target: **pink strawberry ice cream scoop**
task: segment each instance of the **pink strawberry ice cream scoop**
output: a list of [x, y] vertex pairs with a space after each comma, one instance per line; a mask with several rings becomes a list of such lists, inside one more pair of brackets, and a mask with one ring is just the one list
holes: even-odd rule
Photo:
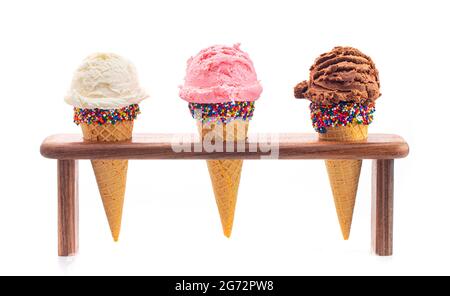
[[209, 104], [232, 102], [236, 101], [241, 102], [252, 102], [257, 100], [260, 96], [262, 92], [262, 87], [257, 78], [253, 63], [248, 54], [242, 51], [239, 44], [232, 47], [218, 45], [207, 48], [188, 60], [184, 87], [180, 86], [180, 97], [190, 103]]

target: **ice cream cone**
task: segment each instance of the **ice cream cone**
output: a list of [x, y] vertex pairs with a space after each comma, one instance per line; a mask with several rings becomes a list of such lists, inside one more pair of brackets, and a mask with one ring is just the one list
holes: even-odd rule
[[[139, 103], [148, 97], [147, 93], [140, 87], [136, 69], [130, 61], [116, 54], [110, 53], [97, 53], [87, 57], [74, 74], [71, 87], [65, 98], [66, 102], [74, 107], [74, 123], [81, 126], [85, 141], [98, 142], [113, 142], [126, 141], [131, 139], [135, 119], [140, 112]], [[93, 160], [92, 164], [112, 235], [116, 242], [119, 238], [127, 177], [128, 165], [128, 160]]]
[[[111, 231], [114, 240], [118, 241], [120, 233], [125, 192], [126, 188], [128, 165], [128, 160], [93, 160], [92, 164], [100, 193]], [[130, 140], [132, 136], [133, 126], [133, 121], [123, 121], [115, 124], [95, 125], [81, 124], [84, 138], [85, 141], [108, 142], [114, 142]]]
[[[311, 101], [310, 108], [313, 127], [319, 134], [320, 140], [344, 142], [363, 141], [367, 139], [368, 131], [368, 126], [372, 123], [375, 110], [375, 101], [381, 96], [379, 75], [374, 62], [370, 57], [359, 50], [351, 47], [335, 47], [334, 49], [319, 56], [310, 69], [310, 79], [297, 84], [294, 89], [294, 96], [299, 99], [307, 99]], [[326, 160], [326, 165], [341, 228], [345, 241], [349, 238], [362, 163], [362, 160]]]
[[[210, 176], [220, 216], [224, 234], [227, 238], [231, 237], [237, 201], [238, 192], [243, 164], [243, 160], [209, 160], [207, 163]], [[202, 138], [209, 137], [222, 142], [227, 141], [230, 143], [241, 142], [245, 141], [247, 137], [249, 122], [241, 120], [235, 120], [225, 124], [210, 124], [206, 125], [198, 122], [199, 132]]]
[[[180, 88], [180, 97], [189, 103], [189, 109], [193, 118], [197, 120], [199, 131], [205, 147], [210, 143], [217, 149], [224, 141], [232, 143], [246, 140], [249, 122], [253, 116], [256, 100], [258, 100], [262, 92], [262, 87], [258, 79], [253, 63], [248, 54], [240, 49], [240, 44], [231, 47], [222, 45], [212, 46], [202, 50], [196, 55], [190, 58], [187, 63], [185, 82]], [[243, 162], [242, 160], [222, 160], [207, 160], [208, 167], [219, 212], [225, 236], [231, 237]]]
[[[325, 162], [335, 202], [335, 204], [343, 236], [345, 240], [349, 239], [355, 203], [360, 175], [362, 160], [326, 160]], [[326, 133], [319, 134], [319, 139], [326, 141], [340, 141], [344, 142], [359, 141], [367, 140], [368, 130], [368, 125], [352, 124], [344, 127], [336, 127], [328, 128]]]

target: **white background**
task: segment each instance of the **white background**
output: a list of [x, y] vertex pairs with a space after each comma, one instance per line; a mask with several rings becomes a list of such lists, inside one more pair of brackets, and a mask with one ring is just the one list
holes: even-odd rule
[[[0, 274], [83, 274], [209, 275], [450, 274], [450, 217], [448, 139], [449, 28], [448, 1], [173, 1], [19, 1], [0, 2], [0, 90], [2, 106], [0, 193]], [[43, 139], [50, 134], [82, 132], [72, 122], [72, 108], [63, 102], [73, 72], [85, 56], [98, 51], [112, 51], [131, 59], [137, 66], [142, 84], [152, 97], [141, 104], [142, 113], [135, 125], [135, 132], [196, 132], [185, 102], [178, 98], [178, 86], [183, 82], [186, 60], [204, 47], [215, 44], [231, 45], [240, 41], [253, 60], [264, 89], [250, 132], [312, 132], [307, 102], [293, 99], [293, 85], [308, 77], [308, 69], [318, 55], [338, 45], [351, 45], [372, 56], [380, 72], [383, 96], [378, 100], [376, 118], [369, 131], [400, 134], [410, 143], [411, 153], [407, 159], [396, 161], [395, 206], [395, 257], [379, 258], [370, 255], [370, 193], [371, 161], [364, 162], [350, 242], [342, 241], [323, 161], [246, 161], [244, 169], [232, 240], [223, 237], [206, 166], [203, 161], [131, 161], [121, 240], [117, 245], [112, 241], [90, 164], [86, 161], [80, 162], [80, 194], [81, 244], [80, 255], [69, 262], [57, 258], [56, 197], [56, 162], [40, 157], [39, 147]]]

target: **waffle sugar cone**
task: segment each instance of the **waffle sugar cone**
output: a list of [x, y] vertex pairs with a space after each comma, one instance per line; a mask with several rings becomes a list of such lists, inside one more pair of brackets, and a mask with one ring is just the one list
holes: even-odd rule
[[[326, 160], [325, 162], [335, 202], [335, 204], [343, 236], [345, 240], [349, 239], [353, 215], [359, 180], [362, 163], [362, 160]], [[367, 139], [368, 133], [368, 126], [366, 125], [355, 124], [342, 127], [327, 128], [327, 132], [323, 134], [319, 134], [319, 138], [322, 140], [347, 142], [356, 141], [362, 141]]]
[[[114, 240], [118, 241], [120, 233], [124, 200], [126, 187], [128, 164], [128, 160], [93, 160], [92, 164], [100, 193], [111, 231]], [[133, 121], [125, 121], [114, 124], [96, 125], [81, 124], [84, 138], [85, 141], [112, 142], [131, 140], [133, 127]]]
[[[210, 176], [222, 224], [224, 235], [229, 238], [232, 232], [238, 193], [243, 164], [243, 160], [209, 160], [207, 163]], [[225, 124], [213, 124], [203, 125], [200, 121], [198, 124], [200, 134], [203, 140], [207, 138], [221, 141], [236, 142], [244, 142], [247, 137], [249, 122], [241, 120], [235, 120]]]

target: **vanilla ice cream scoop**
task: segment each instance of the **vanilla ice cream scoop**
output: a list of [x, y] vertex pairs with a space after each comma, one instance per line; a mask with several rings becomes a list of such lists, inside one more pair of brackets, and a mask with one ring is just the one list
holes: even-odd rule
[[85, 59], [74, 75], [71, 88], [65, 98], [66, 102], [74, 107], [86, 109], [118, 109], [135, 104], [137, 104], [148, 97], [147, 93], [141, 88], [139, 83], [136, 69], [131, 62], [118, 55], [109, 53], [98, 53], [90, 56]]

